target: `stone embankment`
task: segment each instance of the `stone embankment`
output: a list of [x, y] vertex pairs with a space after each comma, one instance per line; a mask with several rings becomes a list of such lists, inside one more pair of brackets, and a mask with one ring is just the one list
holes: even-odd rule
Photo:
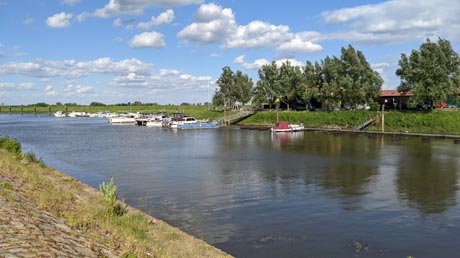
[[115, 217], [107, 215], [107, 211], [101, 203], [101, 194], [95, 189], [86, 185], [79, 181], [44, 165], [41, 160], [29, 162], [24, 158], [20, 161], [11, 154], [0, 148], [0, 258], [45, 257], [211, 257], [232, 257], [227, 254], [209, 245], [203, 241], [187, 234], [134, 208], [121, 203], [126, 210], [126, 214]]
[[[63, 219], [58, 217], [47, 211], [40, 208], [30, 201], [26, 193], [20, 189], [14, 179], [4, 177], [0, 170], [0, 181], [3, 188], [3, 194], [0, 195], [0, 257], [8, 258], [33, 257], [120, 257], [121, 254], [109, 247], [97, 244], [85, 234], [68, 226]], [[16, 189], [13, 191], [7, 188]]]

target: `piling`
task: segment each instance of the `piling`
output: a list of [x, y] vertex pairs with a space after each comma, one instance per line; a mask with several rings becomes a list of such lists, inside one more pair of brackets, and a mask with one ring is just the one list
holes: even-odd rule
[[66, 118], [68, 114], [68, 108], [69, 107], [65, 106], [65, 114]]
[[12, 112], [12, 108], [13, 107], [9, 106], [9, 113], [11, 116]]
[[22, 116], [23, 114], [23, 106], [21, 104], [20, 110]]
[[52, 115], [51, 110], [51, 106], [49, 106], [48, 109], [48, 115], [51, 116]]
[[37, 109], [35, 105], [34, 108], [34, 115], [37, 115]]

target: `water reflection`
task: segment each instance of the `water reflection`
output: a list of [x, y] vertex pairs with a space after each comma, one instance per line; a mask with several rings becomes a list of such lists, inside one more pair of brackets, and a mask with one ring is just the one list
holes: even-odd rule
[[420, 210], [421, 212], [429, 214], [436, 213], [441, 213], [445, 211], [450, 207], [456, 205], [456, 200], [455, 195], [458, 190], [458, 155], [456, 151], [440, 146], [436, 143], [426, 142], [422, 144], [415, 142], [409, 142], [404, 152], [401, 152], [400, 161], [400, 165], [398, 169], [396, 181], [398, 189], [399, 197], [401, 201], [406, 202], [409, 206]]

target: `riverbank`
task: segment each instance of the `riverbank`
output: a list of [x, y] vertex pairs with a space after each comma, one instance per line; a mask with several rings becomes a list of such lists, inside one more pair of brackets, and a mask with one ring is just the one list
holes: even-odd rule
[[204, 242], [168, 225], [164, 222], [156, 219], [122, 203], [117, 206], [123, 208], [123, 213], [113, 215], [109, 214], [103, 201], [101, 193], [77, 180], [47, 166], [32, 153], [21, 156], [14, 154], [14, 148], [9, 148], [9, 152], [4, 149], [0, 150], [0, 253], [6, 257], [191, 257], [231, 257]]
[[[305, 112], [285, 111], [281, 112], [269, 111], [263, 111], [256, 114], [241, 122], [240, 125], [247, 126], [268, 126], [273, 125], [276, 121], [278, 115], [278, 121], [287, 121], [297, 124], [303, 123], [306, 128], [311, 128], [341, 130], [356, 130], [356, 127], [373, 118], [378, 118], [375, 123], [366, 128], [365, 131], [381, 131], [381, 113], [370, 111], [343, 111], [321, 112]], [[456, 110], [436, 110], [431, 112], [409, 112], [389, 111], [384, 113], [384, 122], [385, 132], [428, 134], [453, 135], [460, 135], [460, 111]]]

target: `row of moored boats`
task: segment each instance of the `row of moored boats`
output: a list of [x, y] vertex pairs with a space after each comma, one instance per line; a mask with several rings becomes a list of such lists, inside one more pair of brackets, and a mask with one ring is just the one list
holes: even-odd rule
[[61, 111], [54, 113], [54, 117], [90, 117], [107, 118], [111, 125], [135, 125], [151, 127], [166, 127], [176, 129], [197, 129], [218, 128], [220, 123], [214, 122], [210, 122], [207, 120], [199, 120], [191, 116], [187, 116], [183, 113], [173, 113], [170, 117], [164, 112], [160, 112], [149, 114], [126, 112], [119, 113], [103, 112], [94, 113], [80, 112], [73, 112], [66, 114]]
[[[107, 118], [111, 125], [135, 125], [151, 127], [165, 127], [175, 129], [199, 129], [218, 128], [221, 126], [216, 122], [210, 122], [207, 120], [199, 120], [192, 116], [187, 116], [183, 113], [176, 112], [169, 116], [164, 112], [160, 112], [149, 114], [125, 112], [121, 113], [103, 112], [94, 113], [80, 112], [73, 112], [66, 114], [60, 110], [53, 115], [57, 117], [90, 117]], [[303, 124], [298, 125], [283, 121], [284, 122], [277, 122], [271, 129], [272, 132], [293, 132], [302, 131], [305, 129]]]

